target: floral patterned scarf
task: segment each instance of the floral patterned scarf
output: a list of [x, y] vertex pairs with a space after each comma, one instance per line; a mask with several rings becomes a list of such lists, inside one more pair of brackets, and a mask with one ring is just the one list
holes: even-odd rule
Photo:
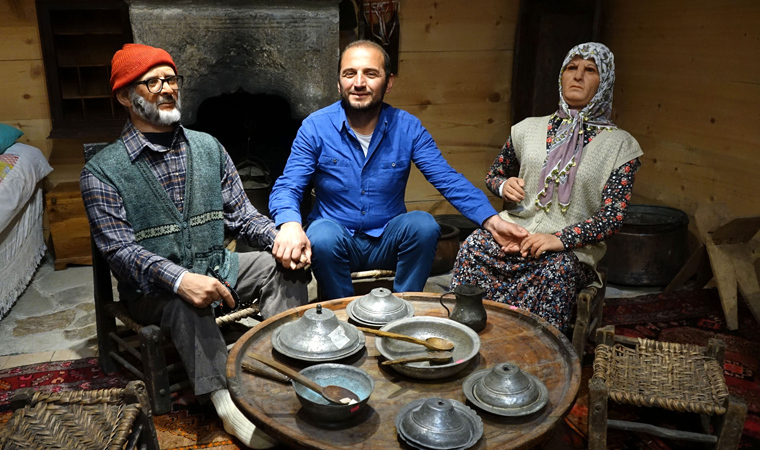
[[[603, 44], [591, 42], [575, 46], [568, 53], [564, 60], [559, 76], [559, 108], [556, 114], [563, 120], [552, 142], [547, 145], [547, 156], [539, 177], [545, 182], [538, 187], [539, 191], [536, 201], [537, 206], [548, 211], [554, 194], [554, 189], [558, 189], [558, 199], [563, 213], [568, 209], [576, 172], [581, 161], [584, 140], [582, 134], [584, 124], [611, 129], [617, 128], [610, 118], [611, 114], [615, 76], [614, 57], [611, 51]], [[598, 89], [591, 101], [580, 111], [571, 109], [564, 99], [562, 91], [562, 75], [568, 64], [577, 55], [586, 60], [593, 59], [599, 70], [600, 81]]]

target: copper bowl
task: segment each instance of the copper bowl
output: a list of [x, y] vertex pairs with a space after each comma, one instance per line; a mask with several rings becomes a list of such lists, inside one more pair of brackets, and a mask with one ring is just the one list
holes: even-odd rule
[[[452, 376], [463, 370], [478, 353], [480, 349], [480, 340], [477, 334], [467, 326], [449, 319], [425, 316], [417, 316], [394, 321], [381, 328], [381, 330], [410, 336], [423, 340], [433, 336], [449, 340], [454, 343], [451, 362], [445, 363], [418, 362], [402, 364], [395, 364], [390, 366], [393, 370], [413, 378], [424, 379], [438, 379]], [[383, 337], [376, 337], [376, 348], [386, 359], [396, 359], [415, 355], [427, 351], [425, 347], [420, 345]]]

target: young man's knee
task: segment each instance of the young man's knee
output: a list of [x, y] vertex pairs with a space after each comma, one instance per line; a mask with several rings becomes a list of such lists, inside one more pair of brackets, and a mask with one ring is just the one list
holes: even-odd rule
[[345, 236], [342, 226], [330, 220], [320, 219], [309, 225], [306, 233], [312, 246], [312, 250], [321, 252], [334, 251], [335, 249], [345, 247]]
[[408, 231], [414, 235], [418, 240], [428, 240], [436, 242], [440, 236], [440, 227], [433, 217], [433, 216], [426, 212], [418, 211], [413, 211], [407, 214], [405, 225]]

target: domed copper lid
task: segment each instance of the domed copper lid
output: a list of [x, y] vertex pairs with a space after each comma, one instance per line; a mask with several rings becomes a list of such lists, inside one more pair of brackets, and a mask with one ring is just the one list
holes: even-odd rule
[[323, 308], [318, 304], [315, 308], [307, 310], [301, 318], [283, 325], [276, 329], [272, 335], [272, 346], [279, 352], [287, 356], [304, 361], [315, 362], [324, 362], [336, 360], [352, 355], [364, 347], [365, 341], [364, 333], [359, 332], [356, 327], [348, 323], [338, 320], [333, 311]]
[[536, 377], [522, 370], [515, 364], [507, 362], [498, 364], [491, 369], [482, 370], [474, 373], [465, 380], [463, 387], [464, 394], [472, 403], [481, 408], [492, 413], [505, 416], [520, 416], [533, 413], [541, 409], [548, 401], [548, 391], [544, 384]]
[[429, 398], [415, 401], [402, 408], [396, 418], [395, 422], [399, 435], [410, 445], [419, 449], [426, 449], [445, 450], [469, 448], [479, 440], [483, 433], [482, 421], [472, 409], [455, 400], [439, 398]]
[[414, 309], [411, 303], [392, 294], [391, 291], [385, 288], [375, 288], [368, 294], [354, 300], [347, 305], [346, 310], [349, 316], [355, 321], [363, 325], [382, 326], [392, 321], [403, 318], [414, 316]]

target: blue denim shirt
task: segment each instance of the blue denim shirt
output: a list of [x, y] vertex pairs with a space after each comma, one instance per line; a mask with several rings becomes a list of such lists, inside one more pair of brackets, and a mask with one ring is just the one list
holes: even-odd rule
[[366, 158], [354, 132], [350, 127], [340, 101], [311, 114], [304, 120], [293, 143], [290, 156], [283, 174], [276, 182], [270, 196], [269, 207], [276, 226], [289, 222], [301, 222], [299, 206], [308, 183], [313, 179], [317, 198], [313, 210], [307, 219], [309, 223], [320, 218], [327, 218], [343, 225], [352, 233], [359, 231], [375, 237], [381, 235], [390, 220], [406, 211], [404, 197], [412, 162], [438, 191], [467, 218], [480, 225], [490, 216], [497, 214], [482, 191], [476, 188], [461, 174], [455, 171], [444, 159], [431, 136], [417, 118], [406, 112], [383, 104], [376, 127], [373, 133]]

